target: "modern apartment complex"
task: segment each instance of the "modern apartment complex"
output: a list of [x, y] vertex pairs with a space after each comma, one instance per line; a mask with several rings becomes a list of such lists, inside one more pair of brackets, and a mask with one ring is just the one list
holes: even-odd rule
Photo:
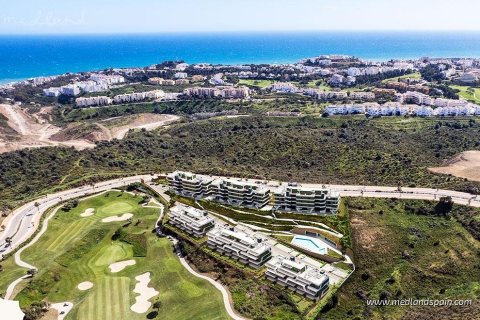
[[329, 277], [323, 273], [318, 269], [300, 262], [295, 262], [294, 256], [290, 259], [281, 256], [277, 256], [267, 262], [266, 278], [302, 295], [313, 300], [317, 300], [323, 296], [328, 291], [329, 285]]
[[169, 223], [175, 226], [189, 234], [195, 237], [200, 238], [206, 235], [206, 233], [210, 230], [215, 226], [215, 222], [212, 218], [208, 216], [207, 212], [199, 209], [181, 204], [177, 204], [169, 209]]
[[239, 179], [225, 179], [221, 178], [215, 179], [208, 176], [198, 175], [187, 172], [177, 171], [166, 176], [170, 187], [170, 191], [180, 195], [196, 199], [210, 197], [217, 201], [236, 206], [261, 208], [268, 204], [270, 200], [270, 190], [264, 186]]
[[214, 250], [226, 256], [230, 257], [254, 268], [259, 268], [271, 258], [271, 247], [267, 242], [267, 238], [258, 234], [250, 234], [244, 231], [225, 226], [226, 227], [217, 227], [207, 233], [208, 238], [207, 245]]
[[274, 193], [275, 200], [274, 208], [279, 211], [296, 212], [310, 214], [336, 214], [339, 205], [340, 199], [339, 193], [331, 191], [327, 189], [302, 187], [297, 185], [280, 186]]
[[211, 185], [211, 194], [215, 200], [236, 206], [250, 207], [261, 208], [268, 204], [270, 200], [270, 190], [264, 186], [240, 180], [230, 179], [216, 179]]
[[176, 171], [167, 175], [170, 191], [180, 195], [196, 199], [206, 197], [210, 195], [211, 190], [210, 186], [214, 179], [210, 177], [201, 175], [197, 175], [189, 172]]

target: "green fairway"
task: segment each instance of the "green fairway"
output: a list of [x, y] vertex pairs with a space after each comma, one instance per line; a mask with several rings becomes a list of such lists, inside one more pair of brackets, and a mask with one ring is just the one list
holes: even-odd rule
[[[74, 303], [74, 308], [65, 319], [101, 319], [145, 319], [152, 308], [142, 315], [131, 311], [130, 306], [134, 304], [136, 295], [133, 290], [137, 282], [134, 278], [149, 271], [151, 275], [149, 286], [158, 291], [159, 295], [150, 299], [152, 303], [158, 300], [161, 304], [158, 317], [164, 319], [228, 319], [220, 292], [209, 283], [195, 277], [185, 270], [174, 253], [171, 243], [166, 238], [159, 239], [152, 231], [159, 214], [159, 209], [141, 207], [142, 197], [114, 191], [81, 201], [77, 207], [67, 212], [60, 210], [50, 222], [47, 231], [37, 243], [25, 250], [22, 256], [23, 260], [38, 267], [39, 271], [30, 282], [23, 284], [24, 288], [16, 297], [24, 308], [34, 302], [44, 300], [52, 303], [70, 301]], [[24, 274], [26, 270], [12, 265], [11, 258], [2, 264], [9, 267], [8, 273], [2, 274], [1, 286], [6, 286], [18, 275]], [[129, 213], [134, 214], [131, 225], [125, 221], [106, 223], [100, 222], [104, 217]], [[135, 260], [136, 264], [129, 266], [117, 273], [110, 273], [109, 264], [126, 260]], [[78, 290], [77, 285], [85, 281], [93, 282], [93, 287], [85, 291]], [[94, 214], [88, 217], [80, 217], [89, 208], [95, 209]], [[13, 279], [2, 279], [7, 276]]]
[[382, 83], [385, 83], [391, 81], [396, 81], [409, 78], [412, 79], [418, 80], [421, 79], [421, 74], [418, 72], [414, 72], [416, 73], [412, 73], [397, 77], [389, 78], [382, 81]]
[[469, 87], [469, 86], [452, 85], [451, 88], [454, 89], [459, 90], [459, 95], [463, 98], [472, 102], [476, 103], [480, 103], [480, 88]]
[[245, 79], [241, 79], [238, 84], [241, 85], [256, 86], [254, 87], [262, 88], [262, 89], [267, 87], [274, 82], [271, 80], [257, 80]]

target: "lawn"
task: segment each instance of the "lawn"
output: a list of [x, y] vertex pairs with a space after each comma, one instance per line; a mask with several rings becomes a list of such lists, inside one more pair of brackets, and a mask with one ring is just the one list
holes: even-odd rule
[[[146, 272], [151, 272], [150, 286], [160, 293], [149, 301], [160, 301], [159, 317], [163, 319], [228, 319], [220, 292], [207, 282], [195, 277], [183, 268], [173, 250], [171, 243], [166, 239], [156, 237], [152, 230], [159, 213], [158, 209], [141, 207], [142, 197], [118, 192], [110, 192], [80, 202], [78, 206], [68, 212], [61, 211], [51, 220], [47, 231], [36, 244], [26, 250], [22, 255], [22, 259], [39, 267], [39, 273], [23, 289], [16, 297], [24, 308], [34, 302], [44, 300], [52, 303], [70, 301], [74, 303], [74, 308], [66, 319], [144, 319], [151, 309], [144, 314], [138, 314], [131, 311], [130, 306], [134, 304], [137, 294], [133, 293], [136, 282], [135, 277]], [[116, 273], [111, 273], [108, 267], [112, 262], [135, 259], [136, 264]], [[104, 217], [133, 213], [132, 223], [122, 222], [102, 223]], [[81, 291], [77, 289], [77, 284], [88, 280], [94, 284], [92, 289]], [[95, 214], [89, 217], [79, 217], [88, 208], [95, 208]], [[17, 276], [16, 270], [21, 268], [15, 268], [7, 274]], [[12, 266], [7, 259], [5, 266]]]
[[469, 87], [469, 86], [452, 85], [451, 88], [454, 89], [459, 90], [459, 95], [463, 98], [472, 102], [476, 103], [480, 103], [480, 88]]
[[390, 78], [383, 80], [382, 83], [385, 83], [391, 81], [396, 81], [400, 79], [405, 79], [409, 78], [417, 80], [421, 79], [421, 75], [419, 72], [416, 72], [408, 74], [402, 76]]
[[257, 87], [263, 89], [267, 87], [274, 82], [271, 80], [257, 80], [245, 79], [241, 79], [238, 84], [240, 85], [244, 85]]

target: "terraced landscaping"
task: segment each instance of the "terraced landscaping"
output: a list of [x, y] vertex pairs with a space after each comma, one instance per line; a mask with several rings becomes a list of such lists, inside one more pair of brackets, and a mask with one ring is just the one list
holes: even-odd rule
[[[185, 270], [174, 253], [171, 243], [166, 239], [159, 239], [152, 231], [159, 214], [159, 209], [141, 207], [142, 197], [116, 191], [112, 191], [80, 202], [77, 207], [67, 212], [60, 210], [50, 222], [48, 230], [35, 245], [25, 250], [22, 256], [23, 260], [36, 266], [38, 271], [31, 281], [22, 283], [23, 287], [16, 297], [24, 308], [43, 300], [52, 303], [70, 301], [74, 303], [74, 309], [67, 315], [66, 319], [144, 319], [152, 312], [158, 312], [158, 317], [165, 319], [229, 319], [224, 307], [221, 295], [211, 284], [195, 277]], [[151, 279], [148, 285], [160, 293], [149, 300], [152, 304], [156, 301], [160, 301], [160, 308], [154, 310], [151, 305], [146, 313], [138, 314], [130, 310], [138, 294], [133, 292], [137, 282], [134, 278], [150, 271]], [[23, 274], [27, 271], [13, 265], [10, 259], [3, 263], [13, 269], [7, 273], [1, 274], [2, 286], [14, 280], [5, 278]], [[104, 223], [102, 219], [131, 212], [133, 216], [131, 223], [125, 221]], [[109, 268], [110, 264], [126, 260], [135, 260], [136, 264], [127, 266], [119, 272], [112, 273]], [[87, 281], [94, 283], [92, 288], [82, 291], [77, 288], [79, 284]], [[89, 208], [94, 208], [94, 214], [87, 217], [80, 217]]]

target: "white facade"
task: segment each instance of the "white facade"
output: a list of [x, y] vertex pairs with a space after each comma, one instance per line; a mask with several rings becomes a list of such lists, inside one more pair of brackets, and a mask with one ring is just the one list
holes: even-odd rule
[[215, 225], [215, 221], [210, 217], [208, 215], [206, 211], [197, 209], [183, 204], [176, 204], [175, 206], [171, 207], [168, 214], [169, 222], [171, 224], [191, 235], [198, 238], [205, 236], [208, 231], [212, 229]]
[[86, 97], [78, 98], [75, 100], [75, 104], [80, 107], [99, 106], [112, 104], [113, 100], [111, 98], [104, 96], [98, 96], [96, 97]]
[[287, 212], [295, 212], [309, 214], [335, 214], [337, 213], [340, 201], [340, 194], [327, 189], [319, 188], [309, 188], [296, 185], [280, 186], [274, 193], [275, 201], [274, 209]]
[[248, 233], [233, 227], [217, 227], [207, 233], [208, 238], [207, 245], [214, 250], [226, 256], [230, 257], [254, 268], [259, 268], [271, 258], [271, 248], [267, 241], [268, 240], [264, 235]]
[[236, 206], [261, 208], [268, 204], [270, 200], [270, 190], [262, 185], [257, 184], [241, 180], [233, 179], [217, 179], [211, 183], [211, 196], [217, 201]]
[[176, 171], [167, 175], [167, 180], [169, 184], [169, 190], [177, 194], [197, 199], [209, 196], [211, 192], [210, 186], [214, 179], [208, 176], [194, 174], [194, 173], [180, 171]]
[[324, 272], [318, 269], [300, 262], [280, 256], [276, 256], [266, 263], [267, 269], [265, 275], [268, 280], [275, 282], [301, 295], [313, 300], [317, 300], [323, 296], [329, 289], [329, 277], [324, 274]]
[[277, 82], [272, 84], [268, 87], [271, 91], [279, 93], [296, 93], [301, 92], [301, 88], [300, 90], [298, 87], [291, 83], [285, 82]]

